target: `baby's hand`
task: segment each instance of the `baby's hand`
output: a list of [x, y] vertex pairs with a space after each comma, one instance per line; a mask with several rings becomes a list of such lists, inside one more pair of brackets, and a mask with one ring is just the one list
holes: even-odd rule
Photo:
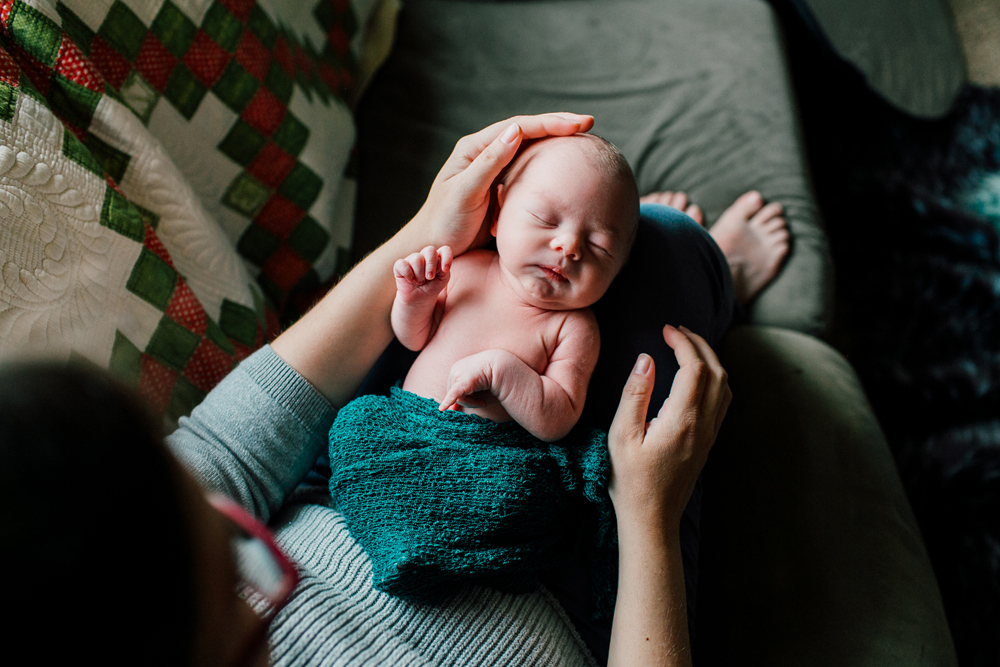
[[449, 246], [436, 247], [428, 246], [422, 250], [397, 261], [393, 268], [399, 297], [406, 303], [437, 297], [449, 281], [452, 261], [452, 252]]
[[492, 350], [488, 350], [461, 359], [453, 364], [449, 374], [446, 394], [439, 407], [442, 411], [455, 408], [459, 406], [473, 408], [485, 407], [486, 403], [484, 399], [473, 395], [479, 392], [491, 391], [494, 373]]

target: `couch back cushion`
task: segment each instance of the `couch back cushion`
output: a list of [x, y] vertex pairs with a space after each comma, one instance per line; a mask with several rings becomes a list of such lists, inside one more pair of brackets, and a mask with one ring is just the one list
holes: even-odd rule
[[333, 278], [351, 240], [354, 186], [349, 167], [355, 132], [348, 103], [354, 91], [360, 35], [375, 0], [308, 0], [297, 2], [182, 0], [8, 0], [0, 3], [0, 308], [0, 358], [81, 356], [134, 382], [158, 412], [173, 420], [186, 413], [241, 359], [277, 333], [279, 318], [296, 310], [295, 293]]

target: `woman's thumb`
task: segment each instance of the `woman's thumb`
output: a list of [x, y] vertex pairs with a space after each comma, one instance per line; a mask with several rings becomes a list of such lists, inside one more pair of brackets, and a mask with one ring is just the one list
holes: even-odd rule
[[480, 186], [488, 188], [503, 169], [513, 157], [520, 143], [521, 131], [517, 123], [512, 123], [490, 144], [477, 156], [465, 171], [465, 175], [473, 187]]
[[655, 378], [655, 366], [651, 357], [646, 354], [640, 354], [623, 390], [621, 400], [613, 421], [609, 436], [628, 439], [644, 434], [647, 412]]

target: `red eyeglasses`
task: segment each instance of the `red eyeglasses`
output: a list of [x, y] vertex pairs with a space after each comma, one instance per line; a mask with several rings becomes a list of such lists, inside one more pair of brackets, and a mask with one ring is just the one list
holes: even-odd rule
[[287, 603], [299, 579], [294, 563], [284, 554], [265, 525], [242, 507], [224, 495], [214, 493], [207, 496], [208, 503], [221, 514], [228, 518], [238, 530], [234, 532], [230, 543], [238, 577], [241, 594], [263, 621], [254, 635], [249, 638], [234, 665], [247, 665], [265, 637], [271, 621]]

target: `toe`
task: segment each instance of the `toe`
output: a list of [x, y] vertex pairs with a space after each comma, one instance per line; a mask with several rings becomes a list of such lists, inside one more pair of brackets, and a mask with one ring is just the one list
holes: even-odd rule
[[698, 205], [693, 204], [688, 206], [685, 213], [694, 220], [700, 225], [703, 224], [703, 215], [702, 211]]
[[665, 191], [663, 192], [654, 192], [640, 197], [640, 203], [653, 203], [657, 204], [670, 205], [670, 201], [672, 197], [673, 193], [669, 191]]
[[787, 221], [782, 217], [778, 216], [769, 219], [762, 223], [761, 228], [765, 233], [771, 233], [777, 230], [784, 230], [787, 226]]
[[732, 205], [726, 209], [720, 218], [728, 218], [734, 215], [740, 216], [744, 221], [748, 221], [752, 216], [760, 210], [763, 205], [763, 200], [759, 192], [754, 190], [745, 193], [736, 199]]
[[679, 210], [683, 211], [687, 208], [688, 204], [688, 199], [686, 193], [681, 192], [674, 193], [673, 201], [670, 205]]
[[781, 215], [783, 208], [781, 204], [776, 202], [772, 202], [765, 205], [758, 210], [753, 216], [749, 222], [753, 225], [759, 226], [768, 221]]

